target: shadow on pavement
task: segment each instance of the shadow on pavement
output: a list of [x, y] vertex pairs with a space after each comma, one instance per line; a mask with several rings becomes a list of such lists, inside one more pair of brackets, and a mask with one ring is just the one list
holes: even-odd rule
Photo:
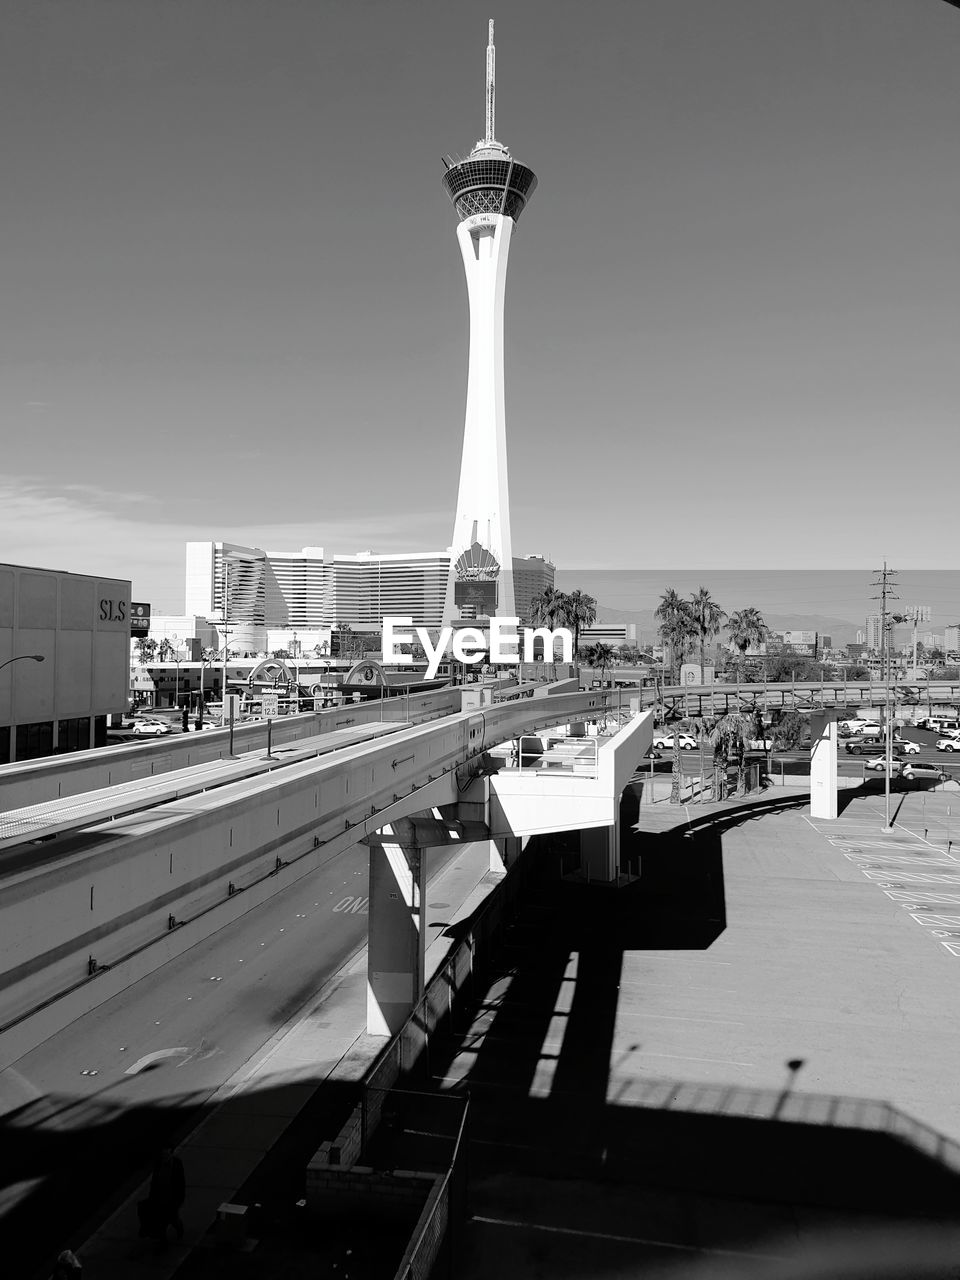
[[[162, 1103], [128, 1106], [122, 1101], [122, 1083], [83, 1098], [41, 1097], [0, 1117], [0, 1204], [5, 1258], [17, 1257], [20, 1269], [13, 1273], [27, 1280], [48, 1280], [57, 1252], [66, 1247], [78, 1248], [149, 1176], [153, 1158], [162, 1145], [176, 1146], [216, 1108], [207, 1099], [173, 1091]], [[295, 1118], [244, 1185], [236, 1188], [245, 1203], [262, 1205], [260, 1229], [309, 1236], [310, 1224], [297, 1224], [296, 1201], [303, 1196], [306, 1166], [319, 1145], [342, 1126], [360, 1097], [359, 1083], [320, 1080], [275, 1085], [239, 1094], [217, 1107], [216, 1134], [231, 1133], [238, 1148], [243, 1148], [245, 1132], [254, 1136], [261, 1116], [295, 1114]], [[201, 1167], [205, 1154], [222, 1161], [223, 1136], [212, 1150], [191, 1144], [180, 1152], [185, 1164], [188, 1209], [191, 1185], [208, 1184], [212, 1169]], [[324, 1243], [314, 1242], [314, 1263], [328, 1269], [342, 1240], [327, 1230]], [[412, 1223], [401, 1231], [384, 1234], [378, 1265], [383, 1265], [385, 1251], [398, 1262]], [[211, 1252], [201, 1251], [198, 1275], [217, 1274]], [[223, 1274], [245, 1275], [232, 1252]], [[131, 1239], [132, 1259], [150, 1242]]]
[[[624, 951], [709, 948], [725, 927], [722, 831], [765, 813], [805, 806], [806, 798], [794, 798], [724, 809], [653, 835], [638, 835], [643, 879], [618, 890], [566, 882], [557, 875], [557, 853], [546, 836], [539, 839], [539, 873], [489, 972], [475, 983], [473, 1005], [458, 1012], [444, 1035], [435, 1033], [416, 1073], [404, 1087], [469, 1093], [471, 1101], [470, 1175], [473, 1201], [487, 1210], [467, 1227], [477, 1253], [468, 1251], [457, 1274], [482, 1275], [527, 1225], [530, 1267], [555, 1233], [594, 1239], [590, 1275], [604, 1274], [607, 1240], [620, 1240], [617, 1269], [627, 1242], [657, 1231], [642, 1224], [646, 1208], [670, 1195], [675, 1230], [683, 1240], [684, 1216], [699, 1197], [717, 1197], [727, 1206], [722, 1238], [760, 1249], [757, 1205], [806, 1206], [813, 1214], [828, 1211], [836, 1228], [855, 1228], [859, 1215], [953, 1219], [960, 1214], [960, 1147], [883, 1102], [797, 1092], [795, 1085], [803, 1060], [787, 1062], [781, 1090], [746, 1089], [735, 1081], [709, 1086], [629, 1072], [629, 1057], [643, 1050], [643, 1010], [635, 1008], [636, 1038], [617, 1067], [621, 1096], [608, 1097]], [[634, 1188], [627, 1217], [611, 1222], [609, 1205], [624, 1188]], [[568, 1209], [558, 1224], [554, 1206], [562, 1198]], [[564, 1199], [563, 1182], [577, 1185], [577, 1194]]]

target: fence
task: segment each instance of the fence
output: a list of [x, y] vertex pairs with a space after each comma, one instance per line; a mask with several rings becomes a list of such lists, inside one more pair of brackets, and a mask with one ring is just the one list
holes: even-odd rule
[[455, 1249], [453, 1237], [457, 1226], [464, 1216], [467, 1181], [467, 1167], [466, 1136], [469, 1113], [469, 1101], [465, 1099], [449, 1168], [438, 1180], [423, 1209], [407, 1249], [395, 1274], [395, 1280], [427, 1280], [433, 1271], [445, 1245], [448, 1275], [454, 1275], [453, 1264]]

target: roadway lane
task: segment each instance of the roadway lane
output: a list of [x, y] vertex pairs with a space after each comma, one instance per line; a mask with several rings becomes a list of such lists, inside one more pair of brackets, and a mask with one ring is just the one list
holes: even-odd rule
[[[367, 940], [368, 849], [358, 845], [77, 1021], [0, 1073], [0, 1220], [8, 1250], [36, 1253], [45, 1222], [54, 1222], [62, 1240], [147, 1172], [152, 1151], [164, 1134], [176, 1142], [200, 1119], [203, 1103], [276, 1035]], [[462, 850], [456, 843], [434, 852], [427, 874], [432, 879]]]

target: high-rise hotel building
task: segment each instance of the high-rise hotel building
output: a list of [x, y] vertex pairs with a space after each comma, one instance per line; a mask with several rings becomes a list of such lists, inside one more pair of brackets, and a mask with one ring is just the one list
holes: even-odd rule
[[224, 595], [232, 634], [237, 643], [257, 647], [258, 629], [283, 628], [308, 631], [347, 624], [356, 629], [379, 629], [384, 615], [412, 616], [414, 626], [440, 627], [450, 563], [449, 552], [378, 554], [371, 552], [325, 557], [322, 547], [307, 547], [297, 552], [280, 552], [222, 542], [189, 542], [186, 547], [185, 613], [222, 619]]
[[[318, 630], [346, 624], [355, 629], [378, 630], [385, 616], [411, 616], [414, 624], [438, 631], [442, 622], [451, 558], [450, 551], [394, 554], [361, 553], [325, 557], [323, 547], [308, 547], [296, 552], [278, 552], [226, 542], [190, 542], [186, 544], [185, 614], [222, 619], [225, 593], [232, 640], [240, 647], [262, 648], [264, 629]], [[516, 605], [522, 622], [532, 621], [532, 601], [540, 592], [554, 584], [555, 565], [541, 556], [513, 558]]]

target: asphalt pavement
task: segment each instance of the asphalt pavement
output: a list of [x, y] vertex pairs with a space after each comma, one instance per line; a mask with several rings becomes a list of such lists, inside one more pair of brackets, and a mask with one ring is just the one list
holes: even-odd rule
[[[191, 1184], [212, 1179], [221, 1200], [243, 1182], [242, 1170], [225, 1177], [223, 1154], [206, 1150], [217, 1127], [218, 1104], [243, 1088], [250, 1114], [231, 1128], [248, 1154], [262, 1155], [259, 1144], [277, 1138], [277, 1116], [286, 1121], [362, 1032], [364, 1013], [357, 1020], [356, 996], [365, 992], [368, 850], [358, 846], [59, 1032], [0, 1074], [0, 1221], [5, 1247], [24, 1260], [23, 1275], [43, 1275], [51, 1245], [84, 1242], [110, 1207], [134, 1200], [160, 1144], [194, 1144], [187, 1171]], [[428, 945], [443, 932], [455, 907], [470, 894], [488, 867], [456, 844], [432, 852], [429, 900], [443, 904], [428, 919]], [[85, 1247], [89, 1275], [127, 1275], [130, 1225], [125, 1220], [109, 1246]], [[194, 1243], [214, 1218], [218, 1205], [196, 1195], [187, 1240]], [[92, 1259], [105, 1249], [119, 1270], [106, 1270]], [[333, 1133], [344, 1098], [331, 1101]], [[318, 992], [331, 995], [317, 1014]], [[287, 1038], [298, 1027], [304, 1040]], [[336, 1011], [348, 995], [343, 1018]]]

